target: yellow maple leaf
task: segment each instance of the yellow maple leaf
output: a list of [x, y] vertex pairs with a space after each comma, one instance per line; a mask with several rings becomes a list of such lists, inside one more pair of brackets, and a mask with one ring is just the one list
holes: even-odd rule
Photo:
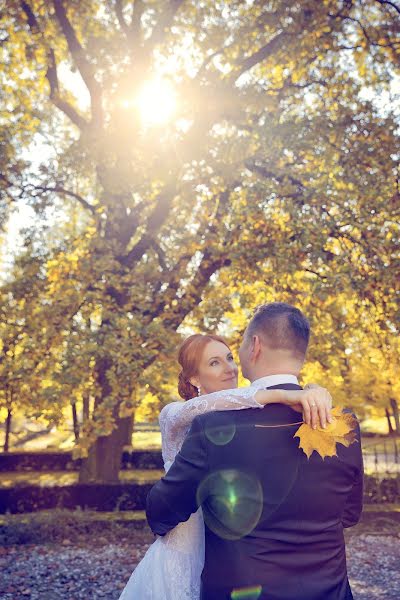
[[354, 430], [356, 427], [356, 420], [352, 414], [342, 412], [343, 408], [339, 406], [332, 409], [333, 422], [327, 424], [325, 429], [318, 425], [315, 430], [305, 423], [301, 425], [294, 435], [300, 439], [299, 446], [309, 458], [315, 450], [323, 459], [327, 456], [337, 456], [336, 448], [336, 444], [339, 443], [347, 447], [351, 444], [356, 441], [356, 434]]

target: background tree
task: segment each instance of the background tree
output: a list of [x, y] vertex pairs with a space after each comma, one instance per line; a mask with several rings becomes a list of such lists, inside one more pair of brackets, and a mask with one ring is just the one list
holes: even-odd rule
[[[396, 166], [396, 112], [378, 108], [377, 94], [389, 94], [399, 54], [397, 4], [377, 1], [271, 2], [131, 2], [30, 2], [8, 3], [2, 14], [2, 82], [8, 92], [0, 123], [12, 123], [2, 183], [3, 202], [27, 201], [44, 223], [52, 215], [53, 222], [79, 207], [78, 229], [74, 237], [51, 240], [52, 256], [47, 263], [46, 318], [54, 329], [71, 336], [77, 320], [90, 321], [95, 396], [93, 412], [82, 428], [76, 453], [85, 457], [80, 479], [117, 480], [122, 446], [128, 441], [138, 389], [148, 377], [148, 369], [169, 361], [180, 338], [178, 331], [211, 294], [225, 309], [235, 308], [220, 282], [245, 275], [250, 283], [259, 279], [272, 289], [278, 274], [284, 279], [309, 278], [319, 311], [332, 293], [351, 298], [350, 289], [361, 299], [383, 296], [398, 307], [398, 284], [385, 274], [398, 268], [398, 188]], [[48, 151], [40, 165], [18, 162], [38, 139]], [[217, 327], [222, 317], [217, 304], [204, 322]], [[44, 244], [40, 224], [32, 235], [37, 248]], [[287, 296], [309, 306], [294, 286]], [[175, 113], [167, 115], [174, 93], [177, 99]], [[398, 330], [390, 319], [393, 335]]]

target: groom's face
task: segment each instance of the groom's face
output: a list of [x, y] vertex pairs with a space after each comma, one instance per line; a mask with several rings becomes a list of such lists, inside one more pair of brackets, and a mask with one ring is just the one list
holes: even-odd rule
[[247, 329], [243, 336], [241, 345], [238, 352], [241, 367], [243, 376], [247, 379], [249, 379], [249, 370], [251, 350], [251, 340], [247, 334]]

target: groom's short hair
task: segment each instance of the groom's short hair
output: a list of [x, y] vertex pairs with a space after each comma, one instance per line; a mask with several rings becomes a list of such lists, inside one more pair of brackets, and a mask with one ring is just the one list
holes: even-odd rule
[[282, 302], [273, 302], [258, 306], [247, 328], [246, 332], [247, 336], [258, 335], [264, 343], [273, 349], [283, 349], [292, 350], [294, 354], [304, 356], [307, 350], [310, 334], [310, 326], [309, 322], [302, 312], [297, 308], [289, 304]]

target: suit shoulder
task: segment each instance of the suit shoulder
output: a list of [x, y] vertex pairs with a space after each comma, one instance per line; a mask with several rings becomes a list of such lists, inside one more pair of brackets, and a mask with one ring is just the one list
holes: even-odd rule
[[220, 422], [223, 415], [231, 415], [235, 412], [241, 412], [239, 411], [223, 410], [225, 411], [214, 411], [206, 412], [195, 417], [192, 422], [192, 425], [199, 426], [202, 428], [211, 424]]
[[240, 410], [225, 410], [209, 411], [197, 416], [193, 419], [193, 423], [198, 424], [201, 428], [225, 424], [228, 422], [236, 421], [238, 418], [242, 417], [246, 414], [249, 415], [253, 415], [258, 414], [262, 411], [251, 408], [244, 408]]

